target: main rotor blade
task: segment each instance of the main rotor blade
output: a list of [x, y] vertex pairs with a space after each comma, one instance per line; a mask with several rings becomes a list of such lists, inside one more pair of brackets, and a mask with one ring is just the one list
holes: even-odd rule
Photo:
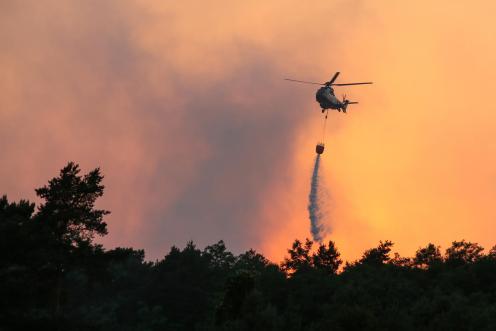
[[332, 84], [330, 85], [339, 86], [345, 86], [354, 85], [358, 85], [373, 84], [373, 82], [361, 82], [357, 83], [342, 83]]
[[332, 85], [337, 78], [339, 76], [340, 72], [336, 72], [334, 76], [332, 77], [330, 81], [325, 84], [327, 85]]
[[322, 83], [312, 82], [298, 80], [290, 79], [285, 78], [284, 80], [295, 82], [310, 84], [317, 85], [326, 85]]

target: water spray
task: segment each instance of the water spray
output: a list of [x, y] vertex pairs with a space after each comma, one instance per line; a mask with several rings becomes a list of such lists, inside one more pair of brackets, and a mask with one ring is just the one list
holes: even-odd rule
[[311, 188], [309, 196], [309, 201], [308, 208], [310, 220], [310, 228], [312, 235], [314, 241], [321, 243], [323, 239], [323, 232], [324, 228], [322, 224], [322, 220], [324, 215], [319, 203], [319, 170], [321, 153], [318, 153], [315, 158], [315, 162], [311, 182]]

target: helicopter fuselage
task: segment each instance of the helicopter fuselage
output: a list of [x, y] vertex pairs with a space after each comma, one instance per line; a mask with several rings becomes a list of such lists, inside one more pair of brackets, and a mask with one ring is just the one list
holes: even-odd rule
[[319, 88], [316, 94], [316, 100], [320, 105], [323, 110], [326, 109], [334, 109], [341, 110], [345, 104], [335, 97], [333, 88], [329, 86], [325, 86], [320, 88]]

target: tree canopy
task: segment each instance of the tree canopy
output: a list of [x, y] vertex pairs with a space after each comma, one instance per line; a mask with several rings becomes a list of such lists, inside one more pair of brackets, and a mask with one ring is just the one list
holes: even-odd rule
[[25, 200], [12, 202], [4, 195], [0, 200], [0, 330], [48, 329], [53, 330], [204, 330], [487, 330], [496, 330], [496, 245], [486, 253], [479, 244], [463, 240], [455, 241], [442, 253], [440, 247], [432, 243], [418, 249], [413, 257], [404, 257], [394, 252], [394, 243], [388, 240], [380, 241], [376, 247], [366, 250], [358, 260], [344, 264], [334, 241], [315, 245], [310, 239], [293, 241], [282, 264], [275, 264], [253, 249], [239, 254], [231, 253], [222, 240], [202, 248], [190, 241], [181, 248], [174, 246], [159, 260], [147, 262], [144, 250], [124, 247], [109, 250], [96, 243], [94, 237], [107, 235], [105, 217], [109, 212], [95, 207], [98, 199], [104, 194], [103, 177], [98, 168], [82, 175], [78, 164], [70, 162], [45, 186], [35, 190], [41, 200], [40, 206]]

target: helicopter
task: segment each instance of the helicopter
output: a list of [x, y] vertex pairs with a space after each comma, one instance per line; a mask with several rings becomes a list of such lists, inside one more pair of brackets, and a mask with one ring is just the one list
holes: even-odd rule
[[346, 113], [348, 105], [353, 104], [358, 104], [358, 102], [351, 101], [346, 99], [346, 95], [343, 95], [342, 101], [335, 96], [333, 86], [363, 85], [372, 84], [372, 82], [345, 83], [334, 83], [341, 72], [336, 72], [330, 81], [324, 83], [320, 83], [297, 80], [285, 78], [288, 81], [308, 84], [319, 85], [323, 86], [317, 90], [316, 95], [316, 101], [319, 103], [323, 113], [330, 109], [334, 109], [340, 112]]

